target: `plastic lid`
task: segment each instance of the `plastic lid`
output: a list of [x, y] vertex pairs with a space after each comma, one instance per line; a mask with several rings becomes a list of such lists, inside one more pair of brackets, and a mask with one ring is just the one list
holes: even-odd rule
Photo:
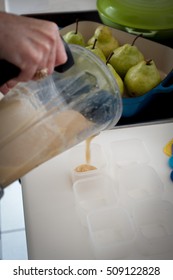
[[131, 1], [127, 0], [97, 0], [97, 6], [99, 13], [106, 17], [111, 21], [124, 26], [134, 28], [153, 30], [157, 30], [172, 29], [173, 27], [173, 0], [157, 0], [153, 1], [149, 0], [135, 0]]

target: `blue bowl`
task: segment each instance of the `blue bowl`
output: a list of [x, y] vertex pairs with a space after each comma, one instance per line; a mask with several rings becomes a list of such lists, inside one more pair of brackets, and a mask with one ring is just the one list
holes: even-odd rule
[[173, 70], [171, 70], [171, 71], [161, 83], [156, 87], [151, 90], [145, 94], [141, 96], [137, 97], [123, 97], [122, 102], [123, 100], [123, 110], [122, 117], [130, 117], [134, 116], [147, 106], [152, 100], [152, 99], [156, 98], [160, 95], [167, 93], [172, 93], [173, 95]]

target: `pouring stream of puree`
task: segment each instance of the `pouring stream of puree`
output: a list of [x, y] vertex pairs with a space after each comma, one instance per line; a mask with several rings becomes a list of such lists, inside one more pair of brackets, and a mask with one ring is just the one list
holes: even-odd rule
[[94, 134], [96, 135], [93, 135], [86, 139], [86, 144], [85, 155], [86, 163], [84, 164], [82, 164], [76, 167], [75, 170], [77, 172], [86, 172], [92, 170], [96, 170], [97, 168], [89, 163], [91, 163], [91, 151], [90, 146], [92, 139], [96, 137], [99, 134]]

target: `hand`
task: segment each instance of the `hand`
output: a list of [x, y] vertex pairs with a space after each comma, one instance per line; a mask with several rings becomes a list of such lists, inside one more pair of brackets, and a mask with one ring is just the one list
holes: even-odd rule
[[59, 32], [57, 25], [55, 23], [47, 21], [21, 16], [0, 12], [0, 59], [5, 59], [17, 66], [21, 69], [19, 76], [9, 81], [4, 85], [0, 87], [0, 91], [5, 94], [11, 88], [15, 86], [18, 82], [27, 81], [34, 79], [35, 73], [39, 70], [47, 68], [49, 74], [53, 73], [54, 67], [66, 63], [67, 57]]

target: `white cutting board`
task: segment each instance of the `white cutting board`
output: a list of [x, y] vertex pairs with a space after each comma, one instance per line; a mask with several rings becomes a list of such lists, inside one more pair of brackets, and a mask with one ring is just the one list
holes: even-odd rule
[[[81, 224], [79, 217], [76, 213], [74, 195], [68, 162], [68, 156], [69, 150], [42, 165], [23, 177], [22, 180], [25, 220], [29, 259], [94, 259], [95, 257], [90, 240], [88, 229]], [[173, 123], [167, 123], [163, 124], [159, 124], [136, 127], [123, 128], [102, 132], [99, 136], [95, 138], [93, 142], [100, 144], [104, 149], [106, 154], [109, 155], [110, 149], [110, 144], [114, 141], [123, 141], [137, 139], [143, 142], [147, 150], [149, 156], [147, 164], [154, 168], [163, 184], [163, 198], [173, 203], [173, 183], [169, 180], [170, 169], [168, 166], [168, 158], [163, 152], [163, 148], [173, 136]], [[172, 259], [173, 252], [155, 256], [150, 256], [150, 259]], [[139, 254], [135, 247], [128, 259], [143, 259], [148, 258]]]

